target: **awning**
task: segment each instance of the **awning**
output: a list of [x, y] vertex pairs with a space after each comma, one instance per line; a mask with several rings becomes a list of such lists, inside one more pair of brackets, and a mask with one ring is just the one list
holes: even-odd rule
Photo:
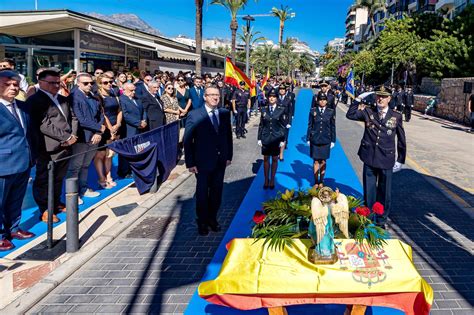
[[129, 45], [143, 49], [153, 50], [157, 51], [159, 57], [173, 59], [195, 61], [200, 59], [200, 56], [194, 53], [189, 52], [165, 46], [148, 39], [135, 37], [121, 33], [116, 32], [108, 29], [102, 28], [95, 26], [89, 25], [88, 30], [101, 35]]

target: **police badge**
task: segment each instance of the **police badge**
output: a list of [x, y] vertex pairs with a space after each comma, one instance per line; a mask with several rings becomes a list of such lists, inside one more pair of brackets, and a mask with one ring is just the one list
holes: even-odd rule
[[265, 119], [267, 112], [264, 111], [263, 114], [263, 119], [264, 117]]
[[390, 129], [387, 130], [387, 135], [391, 136], [390, 135], [392, 134], [392, 130]]
[[396, 119], [395, 117], [391, 117], [386, 123], [386, 127], [390, 129], [395, 129], [396, 125]]

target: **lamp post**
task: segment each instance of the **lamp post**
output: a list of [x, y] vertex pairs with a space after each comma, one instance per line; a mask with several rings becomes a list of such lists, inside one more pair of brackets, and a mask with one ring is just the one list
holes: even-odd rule
[[242, 18], [242, 19], [246, 21], [247, 36], [246, 37], [246, 75], [249, 76], [249, 68], [250, 48], [250, 23], [256, 19], [249, 15], [247, 15]]

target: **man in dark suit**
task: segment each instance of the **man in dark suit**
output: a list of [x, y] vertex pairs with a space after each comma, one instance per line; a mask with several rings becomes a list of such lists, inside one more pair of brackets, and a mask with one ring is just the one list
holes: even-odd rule
[[189, 93], [191, 100], [192, 105], [192, 109], [196, 109], [200, 108], [204, 106], [204, 90], [202, 86], [202, 81], [201, 77], [195, 76], [193, 83], [194, 81], [193, 87], [189, 88]]
[[[78, 121], [77, 141], [72, 147], [72, 154], [74, 155], [70, 160], [67, 178], [79, 178], [79, 192], [81, 196], [93, 198], [101, 194], [88, 188], [88, 172], [90, 164], [96, 153], [93, 149], [97, 149], [99, 143], [105, 130], [105, 121], [103, 112], [98, 101], [91, 92], [93, 81], [91, 76], [86, 73], [80, 73], [77, 77], [78, 87], [70, 94], [70, 103]], [[79, 199], [79, 204], [82, 204], [82, 199]]]
[[[48, 213], [48, 163], [52, 160], [57, 160], [70, 156], [72, 151], [71, 147], [77, 140], [77, 133], [78, 123], [76, 118], [71, 109], [67, 98], [59, 94], [60, 84], [60, 70], [53, 68], [42, 70], [38, 77], [39, 90], [27, 100], [27, 104], [31, 110], [32, 122], [37, 141], [38, 156], [37, 158], [35, 179], [33, 183], [33, 196], [39, 208], [41, 215], [41, 220], [47, 223]], [[59, 206], [63, 180], [68, 170], [69, 160], [65, 160], [55, 163], [54, 170], [54, 203], [56, 207]], [[58, 223], [59, 219], [53, 213], [53, 221]]]
[[1, 163], [0, 172], [0, 251], [7, 251], [15, 248], [10, 239], [25, 239], [34, 237], [34, 234], [20, 229], [21, 210], [23, 199], [25, 195], [30, 172], [34, 159], [31, 143], [30, 116], [24, 103], [14, 99], [20, 92], [20, 83], [21, 79], [17, 72], [10, 70], [0, 71], [0, 159]]
[[[135, 94], [136, 88], [132, 83], [125, 83], [123, 87], [123, 94], [119, 98], [123, 115], [123, 119], [125, 122], [125, 128], [126, 138], [132, 137], [144, 131], [147, 126], [147, 117], [140, 100], [134, 98]], [[117, 173], [119, 177], [125, 178], [130, 177], [130, 172], [131, 172], [129, 164], [124, 158], [119, 155], [119, 163]]]
[[414, 95], [411, 86], [407, 87], [405, 92], [404, 93], [403, 104], [404, 102], [404, 107], [405, 121], [408, 122], [411, 120], [411, 112], [414, 105]]
[[[350, 120], [365, 121], [365, 129], [358, 155], [364, 164], [363, 173], [363, 183], [365, 204], [371, 208], [376, 201], [380, 202], [385, 208], [384, 214], [376, 217], [376, 224], [384, 228], [391, 208], [391, 191], [392, 173], [401, 169], [401, 165], [405, 163], [406, 151], [406, 141], [401, 114], [389, 108], [391, 96], [391, 90], [387, 87], [381, 86], [376, 91], [376, 108], [371, 108], [361, 104], [357, 100], [350, 106], [346, 116]], [[395, 154], [396, 150], [398, 154], [397, 160], [395, 160]]]
[[214, 86], [210, 86], [205, 89], [204, 97], [205, 101], [205, 106], [190, 112], [187, 117], [184, 138], [185, 162], [189, 171], [195, 174], [197, 180], [196, 189], [196, 210], [198, 229], [200, 235], [208, 235], [208, 228], [216, 232], [221, 229], [217, 220], [217, 213], [221, 203], [225, 170], [231, 163], [233, 154], [232, 139], [231, 116], [228, 110], [221, 108], [217, 108], [220, 96], [218, 88]]
[[166, 117], [164, 111], [164, 106], [161, 100], [157, 95], [159, 89], [160, 83], [155, 81], [153, 81], [148, 84], [148, 91], [143, 97], [141, 101], [145, 112], [148, 119], [148, 126], [150, 130], [160, 127], [166, 124]]
[[135, 85], [136, 86], [135, 97], [140, 100], [148, 93], [148, 83], [150, 83], [153, 79], [153, 78], [150, 74], [146, 74], [143, 76], [143, 80], [138, 81]]

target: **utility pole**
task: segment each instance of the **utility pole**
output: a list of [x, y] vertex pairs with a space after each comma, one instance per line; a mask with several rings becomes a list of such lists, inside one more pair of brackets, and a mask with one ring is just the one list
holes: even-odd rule
[[391, 85], [393, 86], [394, 71], [394, 63], [392, 63], [391, 76]]
[[242, 19], [246, 21], [246, 28], [247, 32], [246, 41], [246, 72], [247, 78], [249, 75], [249, 69], [250, 49], [250, 23], [256, 19], [249, 15], [247, 15], [242, 18]]
[[38, 0], [35, 0], [35, 11], [39, 10], [38, 9]]

